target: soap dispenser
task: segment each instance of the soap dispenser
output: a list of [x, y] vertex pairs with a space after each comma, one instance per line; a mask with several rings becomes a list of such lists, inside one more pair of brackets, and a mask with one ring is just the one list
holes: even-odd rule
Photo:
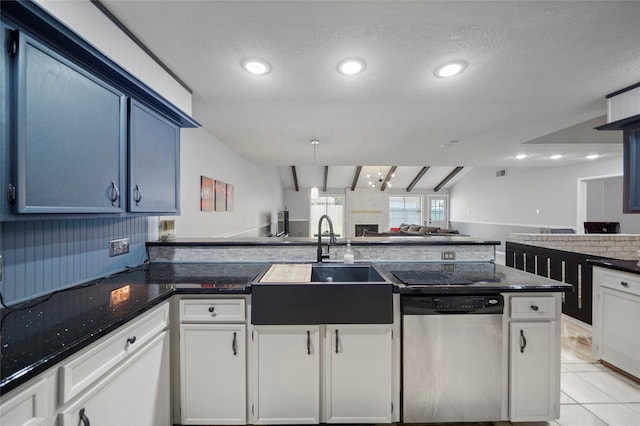
[[351, 247], [351, 245], [350, 240], [347, 240], [346, 248], [344, 256], [344, 263], [347, 264], [353, 264], [354, 262], [354, 253]]

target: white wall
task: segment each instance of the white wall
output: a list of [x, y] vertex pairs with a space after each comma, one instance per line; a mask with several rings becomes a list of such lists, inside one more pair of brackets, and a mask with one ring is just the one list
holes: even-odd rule
[[[460, 227], [461, 231], [477, 237], [504, 240], [504, 235], [509, 232], [537, 232], [538, 228], [577, 228], [577, 213], [578, 179], [599, 176], [622, 174], [622, 156], [602, 160], [585, 162], [568, 166], [541, 168], [508, 168], [506, 176], [496, 178], [496, 168], [474, 168], [466, 176], [450, 189], [450, 198], [452, 227]], [[621, 213], [621, 205], [609, 207]]]
[[636, 214], [623, 214], [622, 209], [618, 210], [615, 207], [622, 206], [623, 200], [623, 176], [616, 176], [614, 177], [601, 178], [586, 181], [587, 191], [587, 204], [586, 219], [589, 221], [614, 222], [620, 222], [621, 233], [625, 233], [640, 234], [640, 215]]
[[[181, 215], [177, 217], [167, 217], [176, 221], [176, 234], [177, 238], [192, 237], [251, 237], [260, 236], [264, 229], [277, 220], [277, 211], [283, 208], [283, 192], [277, 168], [273, 166], [262, 166], [251, 163], [225, 145], [204, 129], [181, 129]], [[226, 182], [234, 185], [234, 210], [230, 212], [200, 211], [200, 179], [201, 175]]]

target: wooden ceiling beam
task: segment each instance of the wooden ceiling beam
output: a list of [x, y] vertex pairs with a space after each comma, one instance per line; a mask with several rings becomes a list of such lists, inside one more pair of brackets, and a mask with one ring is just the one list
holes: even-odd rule
[[362, 170], [362, 166], [357, 166], [355, 171], [354, 176], [351, 187], [351, 191], [354, 191], [357, 185], [357, 183], [359, 179], [360, 174]]
[[434, 188], [434, 192], [438, 192], [444, 185], [456, 175], [463, 169], [463, 166], [457, 166], [459, 167], [454, 168], [452, 172], [451, 172]]
[[406, 189], [406, 192], [410, 192], [424, 175], [427, 171], [429, 168], [429, 166], [423, 166], [422, 168], [414, 178]]
[[392, 166], [386, 176], [381, 186], [381, 191], [384, 191], [386, 188], [390, 180], [393, 173], [395, 173], [395, 171], [397, 168], [397, 166]]
[[297, 177], [296, 166], [291, 166], [291, 168], [293, 179], [294, 187], [296, 192], [300, 191], [299, 190], [299, 186]]

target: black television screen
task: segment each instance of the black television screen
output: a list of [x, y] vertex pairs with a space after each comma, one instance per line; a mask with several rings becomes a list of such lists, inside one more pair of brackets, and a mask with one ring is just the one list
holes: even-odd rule
[[590, 234], [609, 234], [620, 233], [620, 222], [584, 222], [584, 227], [585, 233]]
[[286, 211], [279, 211], [277, 218], [277, 231], [276, 236], [287, 236], [289, 233], [289, 212], [285, 210]]

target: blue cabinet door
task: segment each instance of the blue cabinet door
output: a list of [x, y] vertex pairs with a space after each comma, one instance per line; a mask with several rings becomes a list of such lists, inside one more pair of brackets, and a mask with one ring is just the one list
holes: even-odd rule
[[174, 214], [179, 213], [179, 127], [170, 121], [136, 101], [131, 100], [129, 111], [129, 211], [136, 212]]
[[623, 208], [623, 213], [640, 213], [640, 123], [626, 127], [624, 130], [624, 155]]
[[15, 106], [17, 172], [15, 177], [16, 195], [15, 208], [17, 213], [116, 213], [124, 211], [126, 206], [120, 195], [126, 176], [126, 96], [41, 43], [21, 32], [17, 54], [13, 59], [13, 75], [16, 91]]

